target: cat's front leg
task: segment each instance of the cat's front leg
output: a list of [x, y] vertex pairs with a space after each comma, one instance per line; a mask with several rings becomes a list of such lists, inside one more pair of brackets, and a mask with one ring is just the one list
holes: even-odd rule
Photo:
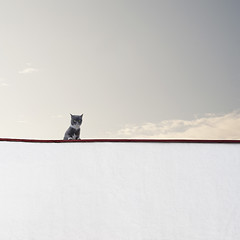
[[73, 140], [73, 138], [72, 137], [68, 137], [68, 140]]

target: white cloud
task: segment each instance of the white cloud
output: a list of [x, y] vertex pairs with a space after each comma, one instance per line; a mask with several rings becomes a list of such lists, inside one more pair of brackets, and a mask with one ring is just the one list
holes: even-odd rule
[[24, 124], [28, 122], [24, 120], [23, 120], [19, 120], [15, 122], [22, 124]]
[[27, 74], [35, 72], [36, 72], [40, 71], [36, 68], [30, 67], [28, 67], [24, 69], [20, 71], [19, 70], [19, 74]]
[[24, 124], [27, 123], [26, 117], [22, 114], [19, 114], [17, 117], [17, 118], [16, 122], [20, 124]]
[[11, 86], [9, 84], [5, 82], [1, 82], [0, 84], [2, 87], [6, 87]]
[[3, 87], [9, 87], [10, 85], [11, 84], [7, 83], [6, 79], [2, 78], [0, 78], [0, 86]]
[[240, 139], [240, 111], [235, 111], [224, 115], [207, 114], [203, 117], [190, 120], [169, 120], [163, 121], [159, 123], [148, 123], [141, 125], [135, 125], [127, 126], [122, 129], [118, 131], [117, 135], [122, 138], [132, 138], [167, 139]]

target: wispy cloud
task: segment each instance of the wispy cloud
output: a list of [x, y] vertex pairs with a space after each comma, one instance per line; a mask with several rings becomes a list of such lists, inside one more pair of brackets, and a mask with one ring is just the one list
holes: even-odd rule
[[7, 84], [7, 80], [3, 78], [0, 78], [0, 87], [9, 87], [10, 85], [8, 82]]
[[22, 114], [21, 114], [17, 116], [17, 118], [16, 122], [20, 124], [24, 124], [27, 123], [27, 120], [26, 120], [24, 115]]
[[38, 72], [39, 70], [39, 69], [31, 67], [28, 67], [18, 72], [20, 74], [27, 74], [35, 72]]
[[130, 125], [126, 126], [118, 131], [117, 136], [123, 138], [142, 138], [165, 139], [240, 139], [240, 111], [234, 111], [227, 114], [222, 115], [212, 114], [206, 114], [204, 117], [196, 118], [192, 120], [170, 120], [162, 121], [159, 123], [148, 123], [141, 125]]
[[18, 122], [16, 123], [23, 124], [27, 123], [27, 121], [23, 120], [19, 120], [15, 122]]
[[11, 85], [5, 82], [1, 82], [0, 85], [2, 87], [7, 87]]

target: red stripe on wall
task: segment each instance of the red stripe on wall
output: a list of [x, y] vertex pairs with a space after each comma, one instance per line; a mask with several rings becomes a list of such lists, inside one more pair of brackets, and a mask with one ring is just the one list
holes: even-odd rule
[[75, 142], [83, 143], [104, 142], [109, 142], [136, 143], [213, 143], [234, 144], [240, 144], [240, 140], [207, 140], [187, 139], [92, 139], [72, 140], [48, 140], [28, 139], [24, 139], [4, 138], [0, 138], [0, 141], [11, 142], [19, 142], [40, 143], [77, 143]]

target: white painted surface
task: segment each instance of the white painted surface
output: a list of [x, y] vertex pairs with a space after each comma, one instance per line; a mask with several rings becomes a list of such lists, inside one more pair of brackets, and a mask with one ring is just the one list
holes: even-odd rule
[[0, 142], [0, 239], [5, 240], [129, 240], [233, 240], [240, 239], [240, 144], [156, 143], [40, 143]]

